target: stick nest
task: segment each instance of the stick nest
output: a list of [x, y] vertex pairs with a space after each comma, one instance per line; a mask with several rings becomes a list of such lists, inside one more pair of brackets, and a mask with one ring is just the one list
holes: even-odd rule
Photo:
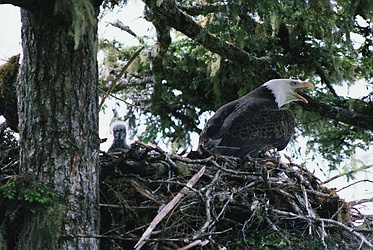
[[373, 240], [372, 218], [361, 214], [336, 194], [336, 190], [323, 186], [319, 179], [304, 167], [294, 163], [284, 163], [275, 158], [267, 157], [260, 159], [236, 159], [215, 155], [200, 159], [195, 159], [167, 153], [157, 146], [135, 142], [129, 151], [116, 154], [101, 153], [101, 239], [103, 249], [291, 249], [371, 249]]
[[[109, 154], [100, 152], [100, 203], [101, 235], [89, 235], [85, 237], [97, 237], [101, 239], [101, 249], [235, 249], [373, 249], [373, 217], [362, 214], [352, 206], [359, 203], [347, 203], [336, 194], [336, 190], [325, 187], [318, 178], [303, 166], [293, 163], [284, 163], [274, 157], [266, 157], [259, 159], [234, 159], [217, 155], [198, 156], [193, 158], [167, 153], [157, 146], [135, 142], [128, 151]], [[0, 188], [19, 177], [18, 160], [19, 151], [16, 145], [4, 143], [0, 151]]]

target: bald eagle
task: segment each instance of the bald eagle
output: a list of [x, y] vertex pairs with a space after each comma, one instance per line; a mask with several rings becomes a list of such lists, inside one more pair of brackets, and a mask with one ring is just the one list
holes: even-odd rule
[[249, 156], [255, 158], [262, 151], [275, 148], [280, 151], [284, 149], [287, 145], [294, 133], [295, 127], [295, 118], [289, 111], [280, 109], [285, 104], [295, 101], [302, 101], [307, 103], [306, 99], [297, 93], [298, 91], [314, 87], [312, 83], [289, 79], [274, 79], [265, 83], [253, 91], [238, 99], [230, 102], [219, 108], [213, 116], [209, 119], [202, 132], [199, 139], [199, 146], [203, 146], [207, 150], [211, 152], [229, 156], [242, 157]]
[[108, 148], [108, 153], [117, 152], [125, 152], [129, 150], [130, 148], [130, 146], [128, 145], [126, 140], [127, 132], [125, 123], [122, 121], [114, 121], [111, 125], [112, 131], [114, 138], [113, 142], [109, 149]]

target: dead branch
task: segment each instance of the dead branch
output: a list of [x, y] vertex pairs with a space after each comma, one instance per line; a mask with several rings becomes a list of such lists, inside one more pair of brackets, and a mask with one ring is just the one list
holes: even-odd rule
[[204, 166], [200, 171], [191, 178], [187, 184], [187, 186], [182, 189], [160, 212], [153, 220], [145, 232], [144, 232], [142, 236], [136, 244], [134, 249], [141, 249], [141, 247], [145, 244], [144, 240], [149, 237], [149, 236], [153, 230], [162, 219], [170, 212], [172, 208], [174, 208], [184, 195], [186, 195], [189, 191], [188, 187], [193, 187], [196, 182], [200, 179], [203, 174], [205, 170]]
[[363, 179], [365, 180], [360, 180], [352, 183], [344, 187], [339, 189], [339, 190], [336, 191], [339, 192], [340, 192], [340, 191], [350, 187], [357, 184], [364, 182], [368, 182], [373, 183], [373, 181], [368, 179]]
[[373, 164], [369, 165], [366, 165], [356, 169], [354, 169], [350, 171], [336, 175], [325, 181], [322, 183], [324, 184], [328, 183], [340, 177], [341, 177], [345, 176], [350, 175], [357, 172], [368, 169], [372, 167], [373, 167]]
[[357, 238], [361, 240], [364, 244], [370, 248], [373, 248], [373, 245], [361, 234], [355, 231], [353, 228], [349, 227], [342, 223], [334, 220], [322, 218], [312, 218], [305, 216], [297, 214], [295, 214], [291, 212], [281, 211], [276, 209], [272, 209], [271, 212], [273, 212], [279, 215], [283, 216], [283, 218], [290, 219], [300, 219], [309, 222], [313, 220], [320, 223], [325, 224], [330, 224], [335, 225], [353, 235]]
[[129, 26], [125, 25], [119, 20], [118, 19], [114, 22], [111, 22], [110, 24], [115, 27], [121, 29], [121, 30], [126, 32], [135, 37], [137, 37], [137, 35], [133, 32]]
[[106, 99], [113, 90], [115, 87], [120, 78], [122, 77], [128, 68], [140, 53], [144, 48], [145, 47], [141, 47], [138, 51], [137, 50], [133, 56], [132, 54], [132, 56], [125, 66], [123, 68], [119, 74], [113, 82], [108, 90], [104, 96], [103, 96], [99, 106], [101, 108], [104, 103]]

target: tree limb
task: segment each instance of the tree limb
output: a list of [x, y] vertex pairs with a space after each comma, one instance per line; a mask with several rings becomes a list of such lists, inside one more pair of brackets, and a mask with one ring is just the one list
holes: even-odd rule
[[39, 1], [25, 0], [0, 0], [0, 4], [9, 4], [23, 8], [31, 7], [31, 6], [36, 4]]
[[141, 47], [140, 49], [135, 52], [127, 63], [123, 68], [119, 75], [116, 78], [113, 82], [110, 87], [107, 91], [106, 95], [103, 96], [101, 100], [100, 107], [101, 108], [105, 101], [107, 97], [112, 91], [121, 77], [122, 77], [128, 68], [131, 64], [136, 58], [144, 48], [145, 47]]
[[335, 225], [336, 226], [348, 232], [353, 235], [357, 238], [359, 239], [366, 245], [370, 248], [373, 248], [373, 245], [361, 234], [355, 231], [353, 227], [349, 227], [340, 222], [334, 220], [322, 218], [311, 218], [301, 215], [292, 213], [292, 212], [283, 211], [276, 209], [272, 209], [271, 212], [273, 212], [279, 215], [284, 216], [289, 219], [301, 219], [307, 221], [313, 220], [317, 222]]
[[180, 4], [177, 5], [178, 8], [183, 11], [190, 15], [194, 16], [201, 15], [205, 15], [209, 13], [214, 13], [218, 12], [223, 11], [226, 9], [228, 4], [224, 2], [216, 2], [218, 3], [199, 4], [198, 4], [191, 6], [184, 6]]
[[275, 78], [279, 78], [280, 76], [274, 69], [274, 68], [267, 59], [258, 58], [244, 51], [235, 45], [226, 41], [222, 40], [209, 32], [194, 21], [191, 16], [184, 13], [179, 9], [178, 9], [173, 1], [165, 0], [158, 6], [151, 0], [143, 0], [148, 7], [148, 12], [151, 12], [154, 17], [171, 27], [183, 33], [190, 38], [193, 39], [201, 44], [207, 49], [222, 56], [223, 57], [236, 62], [240, 64], [242, 67], [249, 68], [255, 76], [264, 81]]
[[330, 118], [348, 124], [365, 129], [372, 130], [373, 132], [373, 115], [368, 115], [360, 114], [356, 112], [352, 112], [348, 110], [338, 106], [324, 102], [313, 99], [302, 92], [302, 95], [308, 100], [308, 104], [302, 103], [298, 103], [303, 109], [312, 112], [317, 113], [324, 117]]
[[[190, 191], [187, 189], [189, 188], [185, 187], [160, 211], [150, 224], [146, 231], [144, 232], [142, 236], [136, 244], [134, 249], [139, 249], [145, 244], [144, 240], [149, 237], [149, 236], [158, 223], [172, 210], [182, 198], [185, 195]], [[205, 167], [202, 167], [200, 171], [191, 178], [187, 184], [188, 187], [193, 187], [196, 182], [201, 178], [205, 170]]]
[[[250, 67], [251, 73], [264, 81], [266, 80], [280, 77], [273, 67], [271, 67], [271, 62], [251, 55], [233, 44], [222, 40], [216, 36], [210, 33], [193, 20], [193, 18], [183, 12], [171, 1], [165, 0], [158, 6], [151, 0], [143, 0], [148, 7], [148, 12], [151, 12], [153, 17], [165, 24], [183, 33], [187, 36], [196, 41], [212, 52], [219, 54], [223, 57], [236, 62], [245, 67]], [[373, 116], [360, 114], [334, 105], [318, 101], [308, 98], [309, 102], [307, 105], [301, 104], [302, 108], [309, 111], [321, 114], [323, 116], [340, 121], [344, 123], [366, 129], [373, 130]], [[319, 70], [324, 83], [326, 84], [333, 95], [337, 96], [326, 76]]]
[[352, 206], [360, 205], [361, 204], [373, 202], [373, 198], [365, 198], [367, 199], [363, 199], [352, 201], [351, 201], [348, 203]]
[[126, 25], [124, 25], [121, 21], [117, 19], [115, 22], [110, 22], [111, 25], [124, 31], [135, 37], [137, 37], [136, 33], [132, 31], [130, 27]]

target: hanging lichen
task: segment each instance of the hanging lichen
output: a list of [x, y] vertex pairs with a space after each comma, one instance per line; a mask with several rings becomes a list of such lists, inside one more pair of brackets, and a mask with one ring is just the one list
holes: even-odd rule
[[72, 20], [72, 33], [74, 37], [74, 49], [77, 49], [82, 38], [86, 35], [94, 35], [93, 28], [95, 27], [97, 20], [95, 15], [95, 11], [91, 1], [89, 0], [81, 0], [77, 1], [67, 0], [56, 0], [54, 11], [56, 15], [60, 13], [68, 15]]

